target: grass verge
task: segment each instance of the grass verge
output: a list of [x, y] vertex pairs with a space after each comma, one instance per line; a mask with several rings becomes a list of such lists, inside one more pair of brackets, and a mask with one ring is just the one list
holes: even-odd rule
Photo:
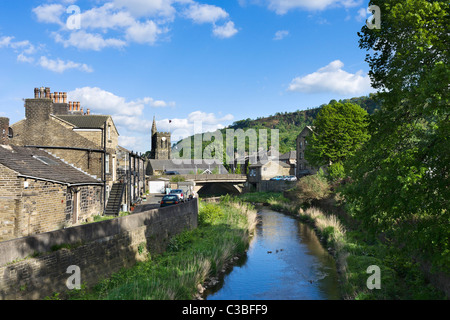
[[161, 255], [147, 258], [145, 262], [139, 262], [132, 268], [124, 269], [101, 281], [90, 290], [84, 288], [71, 291], [70, 299], [75, 300], [186, 300], [193, 299], [198, 292], [198, 288], [210, 277], [215, 277], [231, 259], [244, 253], [248, 246], [252, 234], [256, 225], [256, 212], [251, 204], [223, 201], [218, 204], [200, 202], [199, 219], [199, 228], [192, 230], [186, 231], [172, 238], [165, 253]]

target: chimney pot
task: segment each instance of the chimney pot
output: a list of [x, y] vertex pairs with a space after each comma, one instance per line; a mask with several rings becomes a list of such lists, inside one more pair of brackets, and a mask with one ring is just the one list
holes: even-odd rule
[[72, 112], [72, 103], [73, 102], [69, 101], [69, 108], [68, 106], [70, 112], [71, 110]]
[[54, 92], [54, 103], [58, 103], [59, 101], [58, 97], [58, 93], [56, 92]]
[[65, 91], [63, 94], [63, 103], [67, 103], [67, 94]]
[[36, 88], [34, 88], [34, 97], [35, 99], [39, 98], [39, 90], [36, 86]]
[[51, 88], [47, 87], [45, 89], [45, 98], [50, 98], [50, 89]]
[[40, 98], [44, 98], [45, 90], [44, 86], [43, 88], [42, 86], [39, 91], [40, 95]]
[[87, 115], [90, 115], [90, 109], [87, 109]]

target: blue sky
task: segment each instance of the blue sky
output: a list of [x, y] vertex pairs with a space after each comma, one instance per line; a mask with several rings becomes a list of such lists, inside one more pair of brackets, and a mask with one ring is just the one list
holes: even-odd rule
[[135, 151], [144, 152], [150, 149], [150, 132], [153, 115], [157, 120], [158, 129], [175, 133], [193, 131], [194, 122], [201, 120], [204, 131], [221, 128], [241, 119], [260, 117], [318, 106], [331, 100], [355, 97], [373, 92], [367, 75], [368, 66], [364, 60], [366, 52], [358, 48], [358, 33], [369, 16], [367, 12], [368, 0], [223, 0], [213, 1], [179, 0], [65, 0], [19, 1], [1, 0], [0, 12], [0, 116], [8, 116], [12, 124], [24, 118], [23, 98], [32, 98], [34, 87], [50, 87], [52, 92], [68, 92], [69, 101], [80, 101], [84, 110], [90, 107], [91, 113], [112, 115], [120, 134], [120, 145]]

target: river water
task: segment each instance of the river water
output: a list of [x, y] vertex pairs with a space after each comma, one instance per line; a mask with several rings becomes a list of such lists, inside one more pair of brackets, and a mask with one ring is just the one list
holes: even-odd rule
[[250, 244], [248, 251], [229, 272], [224, 274], [218, 285], [206, 291], [205, 300], [333, 300], [340, 299], [339, 292], [338, 275], [333, 257], [323, 248], [313, 230], [309, 227], [294, 218], [263, 207], [258, 213], [259, 221], [255, 234]]

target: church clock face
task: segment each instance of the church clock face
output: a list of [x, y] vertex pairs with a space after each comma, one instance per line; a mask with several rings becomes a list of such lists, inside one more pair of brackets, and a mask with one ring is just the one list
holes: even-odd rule
[[166, 137], [162, 137], [162, 141], [166, 141]]

